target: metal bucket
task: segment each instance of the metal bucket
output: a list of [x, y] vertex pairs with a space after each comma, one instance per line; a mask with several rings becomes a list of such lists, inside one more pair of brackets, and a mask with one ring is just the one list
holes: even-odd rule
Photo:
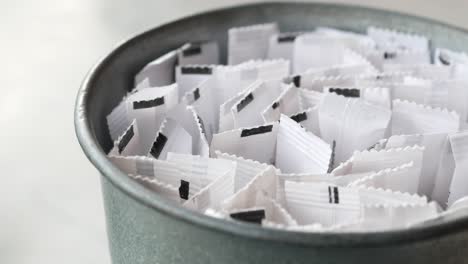
[[100, 173], [106, 214], [108, 234], [112, 263], [144, 263], [299, 263], [380, 263], [468, 263], [468, 217], [443, 218], [412, 229], [360, 234], [345, 233], [335, 234], [318, 234], [289, 232], [262, 228], [258, 226], [241, 223], [230, 223], [195, 213], [182, 208], [172, 206], [162, 197], [131, 180], [105, 157], [112, 145], [106, 123], [106, 117], [132, 87], [134, 75], [148, 62], [188, 41], [215, 39], [220, 43], [225, 62], [227, 31], [230, 27], [277, 21], [282, 31], [310, 30], [317, 26], [327, 26], [361, 32], [371, 25], [410, 31], [429, 36], [433, 45], [458, 50], [468, 47], [468, 32], [435, 21], [384, 11], [350, 6], [304, 3], [263, 3], [219, 10], [188, 17], [156, 28], [135, 37], [121, 44], [94, 67], [84, 81], [77, 97], [75, 115], [76, 134], [85, 153]]

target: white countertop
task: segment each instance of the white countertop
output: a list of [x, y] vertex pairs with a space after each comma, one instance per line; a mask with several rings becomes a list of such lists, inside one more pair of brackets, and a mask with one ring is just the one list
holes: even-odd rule
[[[0, 186], [0, 263], [68, 263], [72, 264], [109, 263], [102, 202], [98, 174], [84, 156], [75, 137], [73, 125], [73, 112], [75, 96], [81, 80], [91, 66], [118, 43], [134, 34], [168, 21], [203, 10], [250, 1], [242, 0], [173, 0], [169, 1], [93, 0], [51, 0], [39, 1], [18, 0], [0, 2], [0, 88], [0, 165], [2, 182]], [[381, 1], [359, 0], [341, 1], [336, 2], [359, 4], [391, 9], [433, 18], [468, 28], [468, 1], [460, 0], [431, 1], [425, 0], [385, 0]]]

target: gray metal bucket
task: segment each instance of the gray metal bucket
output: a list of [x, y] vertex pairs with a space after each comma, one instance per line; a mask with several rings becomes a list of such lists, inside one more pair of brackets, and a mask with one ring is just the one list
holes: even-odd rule
[[76, 133], [84, 152], [101, 174], [101, 178], [111, 256], [113, 263], [268, 263], [381, 263], [468, 263], [468, 217], [443, 218], [420, 227], [403, 230], [362, 234], [318, 234], [289, 232], [267, 229], [243, 223], [230, 223], [191, 212], [181, 207], [173, 207], [162, 197], [131, 180], [105, 157], [112, 145], [106, 123], [106, 117], [133, 85], [133, 77], [146, 63], [170, 50], [178, 47], [188, 40], [200, 40], [217, 39], [221, 45], [221, 52], [226, 53], [226, 32], [229, 27], [277, 21], [282, 31], [310, 30], [317, 26], [328, 26], [361, 32], [370, 25], [399, 29], [427, 35], [431, 38], [434, 45], [463, 51], [468, 45], [468, 32], [451, 26], [425, 19], [385, 11], [356, 7], [325, 4], [299, 3], [264, 3], [219, 10], [189, 17], [159, 27], [139, 35], [121, 44], [92, 69], [80, 89], [76, 100], [75, 121]]

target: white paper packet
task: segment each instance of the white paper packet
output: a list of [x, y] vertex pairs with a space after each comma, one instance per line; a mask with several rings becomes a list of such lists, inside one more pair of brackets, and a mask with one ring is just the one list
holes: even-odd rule
[[268, 50], [266, 58], [271, 59], [284, 59], [293, 62], [293, 56], [294, 42], [297, 37], [305, 32], [283, 32], [281, 33], [277, 33], [270, 36]]
[[141, 80], [137, 83], [135, 83], [134, 91], [135, 90], [140, 90], [151, 87], [149, 80], [149, 79], [150, 78], [146, 77], [142, 80]]
[[366, 41], [357, 40], [351, 37], [343, 36], [330, 36], [313, 33], [309, 33], [298, 36], [294, 42], [293, 63], [293, 73], [302, 73], [312, 68], [321, 68], [345, 64], [343, 65], [356, 64], [370, 64], [367, 60], [356, 52], [361, 50], [370, 48], [372, 44]]
[[177, 105], [178, 101], [178, 89], [176, 84], [171, 85], [144, 89], [143, 90], [128, 94], [122, 101], [107, 117], [108, 128], [112, 139], [116, 140], [130, 124], [133, 119], [137, 119], [137, 125], [139, 126], [140, 138], [143, 148], [149, 146], [154, 138], [155, 132], [158, 130], [168, 111]]
[[392, 114], [390, 110], [372, 104], [360, 99], [348, 98], [333, 94], [326, 94], [323, 98], [319, 105], [319, 114], [320, 134], [325, 141], [334, 146], [334, 164], [338, 164], [349, 158], [354, 150], [364, 150], [371, 146], [384, 137], [388, 125]]
[[375, 41], [378, 49], [383, 49], [390, 48], [400, 50], [425, 51], [429, 51], [429, 41], [426, 37], [419, 35], [407, 33], [400, 32], [393, 30], [381, 28], [373, 27], [372, 26], [367, 28], [367, 35]]
[[138, 182], [147, 188], [164, 197], [170, 201], [174, 201], [180, 204], [182, 204], [185, 200], [181, 198], [180, 197], [178, 188], [169, 184], [164, 183], [159, 181], [157, 178], [139, 175], [137, 175], [129, 174], [128, 176], [134, 180]]
[[285, 194], [286, 208], [299, 225], [305, 225], [318, 223], [324, 226], [330, 226], [344, 224], [358, 220], [362, 217], [362, 208], [366, 206], [386, 205], [391, 206], [398, 206], [408, 204], [422, 204], [426, 203], [425, 198], [396, 192], [374, 189], [343, 187], [331, 186], [327, 184], [319, 183], [304, 183], [289, 181], [285, 181]]
[[364, 177], [371, 175], [373, 173], [358, 173], [339, 176], [335, 176], [328, 173], [324, 174], [302, 173], [297, 174], [295, 173], [288, 174], [280, 172], [278, 175], [279, 179], [279, 194], [283, 194], [284, 197], [284, 183], [287, 181], [301, 182], [308, 183], [319, 183], [321, 184], [326, 183], [333, 186], [337, 186], [346, 187], [350, 184]]
[[273, 199], [276, 199], [277, 193], [278, 178], [276, 174], [276, 169], [272, 166], [268, 166], [259, 173], [252, 179], [243, 187], [239, 190], [231, 197], [222, 202], [222, 209], [229, 212], [238, 209], [242, 209], [251, 208], [257, 206], [257, 198], [262, 199], [266, 197]]
[[231, 219], [232, 219], [265, 225], [270, 226], [283, 226], [296, 225], [295, 221], [289, 214], [279, 203], [275, 201], [276, 193], [277, 178], [273, 167], [270, 166], [261, 172], [244, 187], [238, 191], [235, 195], [223, 202], [223, 211], [227, 213]]
[[260, 195], [264, 197], [262, 200], [258, 199], [256, 203], [260, 205], [252, 208], [241, 209], [237, 209], [232, 211], [228, 214], [230, 219], [251, 223], [260, 224], [264, 227], [277, 228], [285, 228], [289, 226], [294, 226], [298, 224], [295, 221], [283, 207], [273, 199]]
[[355, 192], [347, 193], [350, 191], [339, 192], [337, 187], [329, 186], [325, 184], [299, 183], [297, 182], [285, 181], [285, 208], [297, 222], [299, 225], [320, 224], [325, 226], [329, 226], [338, 224], [342, 224], [359, 218], [361, 205], [359, 199], [359, 195]]
[[466, 172], [468, 169], [468, 131], [463, 131], [449, 136], [450, 141], [453, 155], [455, 162], [455, 166], [450, 186], [450, 190], [448, 198], [448, 206], [452, 205], [455, 201], [463, 197], [468, 195], [468, 177], [466, 176]]
[[192, 154], [201, 156], [205, 157], [209, 157], [209, 144], [206, 136], [206, 132], [205, 123], [198, 113], [196, 109], [192, 105], [188, 106], [184, 103], [180, 103], [174, 108], [168, 112], [167, 117], [173, 120], [177, 120], [177, 123], [191, 136], [192, 142]]
[[320, 101], [321, 101], [324, 94], [324, 93], [312, 90], [302, 89], [304, 88], [299, 88], [300, 102], [300, 107], [303, 109], [313, 108], [319, 105]]
[[284, 84], [281, 92], [275, 99], [271, 100], [269, 105], [268, 105], [261, 111], [261, 115], [264, 122], [271, 122], [276, 121], [280, 119], [281, 114], [290, 115], [294, 114], [302, 110], [300, 94], [300, 90], [295, 87], [291, 84]]
[[232, 28], [228, 30], [228, 64], [233, 65], [238, 64], [253, 59], [265, 59], [267, 55], [269, 40], [271, 36], [278, 33], [278, 25], [275, 23], [268, 23], [264, 24], [260, 24], [242, 27]]
[[221, 202], [234, 194], [234, 179], [236, 171], [236, 163], [228, 160], [213, 159], [197, 156], [173, 153], [172, 152], [167, 154], [167, 161], [175, 163], [177, 167], [183, 171], [188, 171], [190, 175], [198, 175], [190, 179], [189, 186], [198, 190], [191, 198], [184, 203], [184, 206], [203, 212], [209, 207], [215, 209], [219, 208]]
[[360, 186], [361, 187], [372, 187], [377, 188], [388, 189], [393, 191], [397, 191], [409, 193], [418, 193], [418, 177], [412, 177], [411, 170], [414, 165], [412, 161], [410, 162], [394, 168], [385, 169], [380, 171], [364, 177], [353, 182], [348, 185], [350, 187]]
[[[274, 164], [276, 151], [276, 141], [279, 123], [270, 123], [265, 125], [251, 128], [242, 128], [223, 132], [214, 135], [211, 144], [210, 150], [213, 156], [216, 150], [230, 154], [258, 161], [262, 163]], [[258, 151], [260, 149], [263, 151]]]
[[332, 171], [331, 174], [336, 176], [340, 176], [356, 174], [361, 174], [363, 179], [365, 177], [386, 169], [391, 169], [412, 162], [413, 166], [408, 167], [406, 174], [408, 181], [407, 183], [413, 188], [415, 186], [419, 186], [421, 172], [421, 168], [423, 159], [424, 148], [416, 145], [411, 147], [383, 149], [379, 151], [373, 150], [369, 150], [358, 152], [354, 152], [353, 156], [347, 161], [341, 164]]
[[329, 168], [329, 164], [331, 160], [332, 150], [329, 144], [325, 143], [322, 139], [309, 132], [308, 132], [295, 121], [282, 114], [280, 121], [276, 144], [276, 153], [275, 166], [284, 173], [313, 173], [317, 174], [326, 173]]
[[232, 112], [231, 109], [236, 103], [244, 97], [246, 93], [243, 91], [234, 96], [222, 103], [219, 107], [219, 126], [218, 133], [219, 133], [234, 129], [235, 125], [234, 124], [234, 117]]
[[426, 204], [420, 205], [407, 204], [398, 206], [388, 206], [384, 205], [370, 206], [366, 206], [362, 208], [362, 214], [360, 220], [352, 223], [335, 228], [334, 232], [362, 232], [379, 231], [397, 229], [407, 228], [421, 223], [437, 216], [439, 212], [438, 205], [434, 201]]
[[220, 67], [217, 70], [216, 74], [219, 81], [218, 85], [221, 101], [225, 101], [243, 91], [256, 80], [262, 80], [266, 81], [273, 80], [280, 80], [289, 75], [290, 62], [283, 59], [277, 59], [275, 60], [251, 60], [234, 66]]
[[174, 119], [166, 118], [162, 124], [151, 146], [147, 155], [152, 157], [156, 159], [166, 159], [168, 153], [171, 152], [187, 154], [192, 154], [192, 138], [190, 134], [181, 126]]
[[262, 171], [271, 165], [263, 163], [250, 159], [246, 159], [238, 156], [220, 152], [221, 151], [215, 151], [215, 158], [228, 160], [236, 162], [236, 170], [234, 182], [234, 188], [236, 193], [238, 191], [245, 186], [256, 176]]
[[307, 108], [306, 110], [302, 111], [290, 116], [290, 118], [298, 123], [303, 127], [309, 132], [313, 133], [315, 135], [320, 137], [320, 128], [318, 114], [318, 106], [314, 106], [316, 107]]
[[395, 135], [390, 137], [386, 142], [385, 149], [409, 147], [416, 145], [424, 147], [421, 171], [421, 177], [419, 185], [419, 191], [417, 192], [430, 197], [434, 188], [436, 176], [441, 159], [441, 155], [444, 150], [444, 145], [447, 140], [447, 134], [443, 133], [437, 133], [435, 134], [424, 134], [402, 135]]
[[445, 141], [442, 150], [440, 154], [441, 156], [438, 168], [435, 174], [434, 187], [432, 193], [431, 198], [439, 203], [443, 208], [447, 207], [448, 198], [450, 193], [450, 188], [455, 168], [455, 160], [449, 136]]
[[146, 84], [143, 85], [140, 83], [146, 79], [148, 80], [148, 87], [156, 87], [169, 85], [174, 82], [174, 70], [177, 63], [177, 50], [173, 50], [165, 54], [151, 62], [146, 65], [135, 77], [134, 83], [141, 88], [145, 88]]
[[110, 156], [125, 156], [144, 155], [144, 149], [142, 146], [141, 140], [139, 134], [138, 127], [134, 119], [130, 125], [118, 139], [114, 141], [114, 145], [108, 154]]
[[468, 56], [466, 53], [462, 52], [456, 52], [448, 49], [442, 48], [436, 48], [434, 52], [434, 64], [438, 65], [442, 65], [449, 66], [458, 63], [464, 64], [468, 64]]
[[433, 107], [447, 108], [448, 110], [455, 111], [460, 115], [460, 119], [465, 124], [468, 120], [468, 81], [464, 80], [457, 80], [453, 79], [447, 80], [429, 80], [412, 77], [406, 77], [404, 81], [406, 84], [424, 86], [426, 87], [425, 94], [419, 94], [419, 98], [415, 96], [418, 99], [412, 100], [418, 103], [429, 105]]
[[281, 94], [286, 85], [279, 80], [269, 81], [263, 81], [257, 80], [248, 88], [249, 92], [232, 106], [231, 111], [234, 122], [234, 128], [248, 127], [262, 125], [264, 122], [261, 111], [264, 109]]
[[[174, 196], [174, 192], [179, 187], [180, 179], [184, 179], [188, 176], [181, 170], [177, 167], [175, 163], [162, 160], [158, 160], [142, 156], [130, 156], [126, 157], [120, 156], [109, 156], [109, 158], [115, 165], [128, 174], [134, 176], [131, 178], [138, 178], [143, 181], [152, 180], [154, 179], [156, 186], [153, 186], [159, 188], [173, 197], [177, 196], [175, 200], [182, 202], [178, 194]], [[192, 189], [192, 196], [194, 193], [194, 189]], [[142, 178], [149, 178], [146, 180]]]
[[218, 132], [219, 115], [220, 103], [219, 97], [217, 91], [217, 79], [213, 77], [214, 78], [209, 78], [204, 81], [197, 87], [185, 95], [183, 100], [189, 104], [194, 110], [198, 115], [200, 119], [204, 129], [204, 133], [207, 139], [208, 143], [210, 143], [213, 134]]
[[[331, 150], [330, 146], [314, 135], [306, 130], [293, 120], [283, 115], [279, 123], [252, 128], [247, 128], [228, 131], [214, 135], [211, 148], [213, 153], [217, 150], [265, 163], [270, 164], [274, 164], [281, 170], [286, 173], [323, 173], [328, 170], [331, 154]], [[258, 149], [264, 150], [260, 153]]]
[[209, 78], [216, 76], [216, 71], [222, 66], [210, 65], [200, 65], [188, 64], [190, 65], [177, 66], [175, 72], [175, 76], [176, 82], [179, 88], [179, 98], [185, 97], [188, 92], [198, 87], [198, 86]]
[[234, 190], [233, 180], [236, 169], [236, 163], [225, 160], [212, 159], [195, 156], [174, 154], [170, 153], [169, 156], [171, 160], [158, 160], [146, 157], [135, 156], [131, 157], [109, 157], [118, 167], [135, 178], [140, 182], [144, 182], [146, 186], [150, 185], [152, 189], [157, 188], [164, 196], [169, 195], [170, 199], [175, 200], [190, 208], [203, 211], [208, 207], [217, 208], [222, 200], [232, 195]]
[[178, 50], [178, 65], [184, 65], [203, 64], [207, 65], [214, 64], [220, 64], [219, 55], [219, 49], [217, 41], [207, 41], [205, 42], [191, 42], [184, 45]]
[[450, 133], [458, 131], [460, 127], [460, 116], [455, 112], [451, 112], [446, 109], [434, 108], [427, 106], [414, 103], [415, 102], [404, 101], [397, 99], [393, 101], [392, 123], [391, 125], [392, 135], [405, 134], [416, 134], [439, 133]]

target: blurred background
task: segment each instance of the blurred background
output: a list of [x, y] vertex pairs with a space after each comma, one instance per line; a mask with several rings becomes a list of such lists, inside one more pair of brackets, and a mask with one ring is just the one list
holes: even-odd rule
[[[93, 0], [51, 0], [37, 1], [19, 0], [11, 1], [1, 0], [0, 5], [0, 153], [0, 263], [75, 263], [86, 264], [93, 263], [108, 264], [109, 260], [98, 174], [84, 156], [75, 137], [73, 125], [73, 110], [76, 93], [81, 81], [91, 66], [117, 44], [135, 34], [169, 21], [201, 11], [250, 2], [245, 0], [173, 0], [169, 1]], [[431, 18], [468, 29], [468, 1], [464, 0], [382, 0], [378, 1], [358, 0], [324, 1], [320, 2], [334, 2], [368, 6], [398, 11]]]

